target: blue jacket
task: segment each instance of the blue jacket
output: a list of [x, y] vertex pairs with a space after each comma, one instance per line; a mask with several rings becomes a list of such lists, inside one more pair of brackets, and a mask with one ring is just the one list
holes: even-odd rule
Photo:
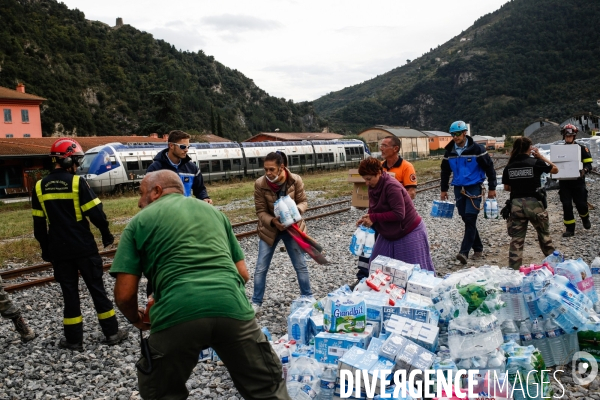
[[181, 162], [177, 168], [173, 167], [173, 166], [168, 159], [167, 152], [168, 154], [168, 148], [163, 150], [156, 155], [152, 164], [148, 168], [146, 172], [148, 173], [164, 169], [167, 169], [177, 173], [184, 173], [195, 174], [192, 186], [192, 192], [195, 197], [202, 200], [209, 198], [206, 188], [204, 184], [202, 175], [195, 163], [191, 162], [191, 158], [187, 156]]
[[466, 186], [483, 183], [487, 174], [489, 190], [495, 190], [497, 185], [496, 172], [491, 158], [483, 146], [478, 144], [473, 141], [472, 137], [466, 136], [467, 142], [466, 147], [460, 156], [456, 153], [454, 140], [445, 147], [445, 153], [441, 165], [441, 192], [447, 192], [449, 188], [449, 183], [450, 175], [453, 174], [452, 186]]

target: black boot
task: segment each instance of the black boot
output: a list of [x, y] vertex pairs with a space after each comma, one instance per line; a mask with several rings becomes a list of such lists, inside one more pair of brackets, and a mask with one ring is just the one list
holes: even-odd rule
[[572, 224], [565, 225], [566, 229], [566, 230], [562, 235], [562, 237], [574, 237], [575, 225], [574, 223]]
[[586, 217], [582, 217], [582, 221], [583, 227], [587, 230], [589, 230], [591, 228], [591, 224], [590, 220], [589, 215]]
[[22, 316], [19, 316], [12, 319], [16, 330], [20, 335], [23, 342], [27, 342], [34, 339], [36, 335], [32, 329], [28, 326], [26, 322]]

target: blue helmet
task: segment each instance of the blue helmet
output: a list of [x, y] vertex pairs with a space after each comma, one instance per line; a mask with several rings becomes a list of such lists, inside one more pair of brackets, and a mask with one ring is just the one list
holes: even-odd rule
[[455, 121], [450, 127], [449, 133], [461, 132], [469, 129], [464, 121]]

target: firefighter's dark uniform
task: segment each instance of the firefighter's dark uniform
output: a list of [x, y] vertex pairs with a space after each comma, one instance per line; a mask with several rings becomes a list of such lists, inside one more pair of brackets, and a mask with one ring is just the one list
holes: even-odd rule
[[[573, 211], [573, 202], [580, 216], [584, 220], [589, 219], [589, 213], [587, 201], [587, 196], [588, 192], [586, 188], [585, 177], [583, 176], [575, 180], [559, 180], [559, 192], [560, 200], [563, 206], [564, 224], [568, 232], [574, 232], [576, 220]], [[584, 174], [589, 173], [592, 169], [592, 165], [593, 159], [587, 147], [576, 143], [570, 145], [579, 145], [580, 147]]]
[[80, 308], [78, 272], [80, 273], [92, 297], [102, 331], [107, 337], [116, 334], [118, 330], [118, 324], [112, 302], [107, 297], [103, 282], [103, 264], [87, 218], [100, 230], [105, 244], [112, 243], [112, 236], [108, 228], [109, 224], [100, 201], [83, 178], [72, 174], [62, 168], [57, 168], [36, 184], [35, 194], [32, 198], [32, 211], [34, 223], [34, 235], [41, 246], [43, 259], [52, 263], [56, 280], [61, 285], [64, 301], [64, 332], [68, 343], [81, 343], [83, 339], [83, 320]]

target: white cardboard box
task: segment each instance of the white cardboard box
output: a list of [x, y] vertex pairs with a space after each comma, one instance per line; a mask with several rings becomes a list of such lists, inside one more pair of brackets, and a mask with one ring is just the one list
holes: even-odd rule
[[580, 172], [583, 168], [583, 165], [581, 161], [581, 150], [579, 145], [574, 144], [572, 145], [552, 145], [550, 150], [551, 160], [556, 165], [559, 170], [558, 174], [552, 174], [552, 179], [565, 180], [570, 180], [580, 178]]

